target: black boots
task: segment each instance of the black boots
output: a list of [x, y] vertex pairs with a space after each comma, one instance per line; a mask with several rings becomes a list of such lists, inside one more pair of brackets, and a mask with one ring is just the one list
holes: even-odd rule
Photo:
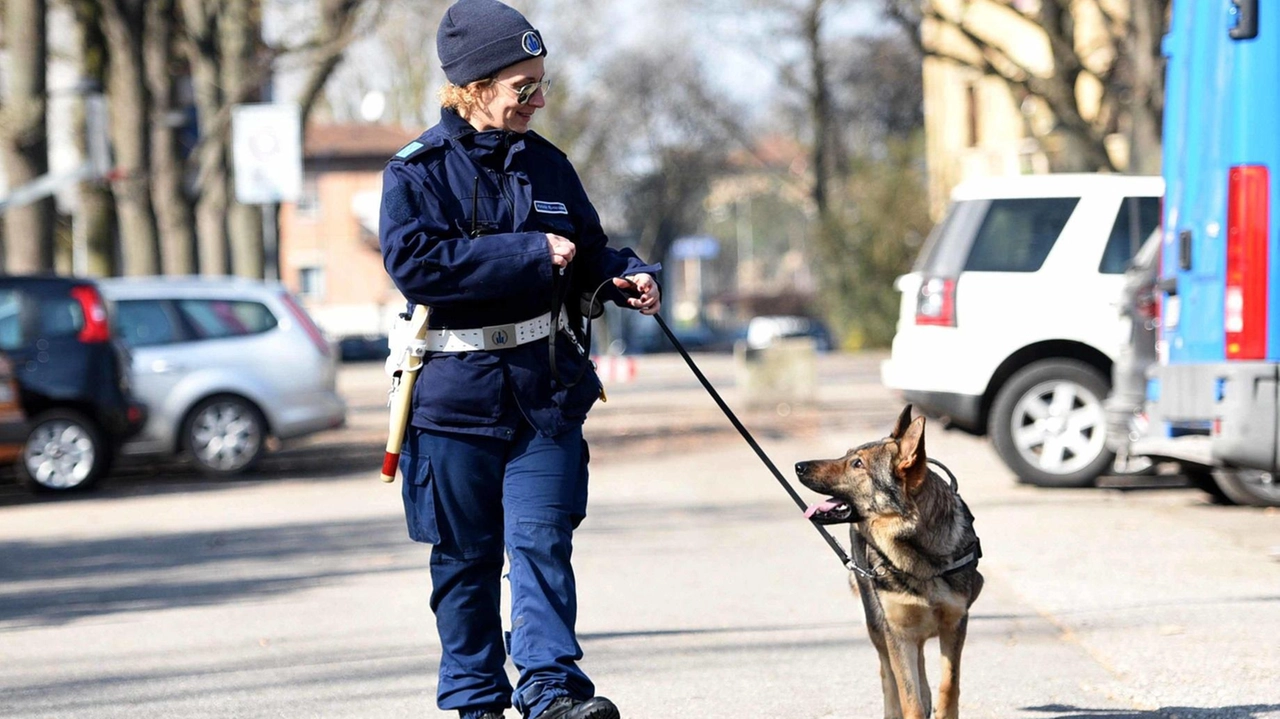
[[620, 715], [616, 706], [605, 697], [597, 697], [581, 702], [565, 697], [557, 699], [544, 711], [534, 719], [619, 719]]

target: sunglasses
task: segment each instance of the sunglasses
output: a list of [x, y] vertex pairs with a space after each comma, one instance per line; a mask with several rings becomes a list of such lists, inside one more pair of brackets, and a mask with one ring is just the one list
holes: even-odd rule
[[541, 90], [545, 96], [549, 91], [551, 84], [550, 79], [542, 79], [544, 80], [528, 83], [519, 87], [512, 87], [505, 85], [502, 87], [506, 87], [516, 93], [517, 102], [522, 105], [527, 104], [531, 101], [536, 93]]

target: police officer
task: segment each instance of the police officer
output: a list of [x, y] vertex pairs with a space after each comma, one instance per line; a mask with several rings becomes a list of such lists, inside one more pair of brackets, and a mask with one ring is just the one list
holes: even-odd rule
[[[588, 452], [581, 423], [602, 390], [578, 335], [583, 295], [596, 290], [615, 303], [652, 315], [660, 308], [660, 291], [648, 266], [629, 250], [609, 248], [600, 221], [566, 155], [528, 128], [548, 89], [543, 38], [519, 12], [496, 0], [461, 0], [449, 8], [438, 31], [437, 50], [447, 78], [440, 122], [397, 153], [385, 169], [379, 237], [386, 269], [407, 300], [431, 307], [425, 362], [414, 391], [413, 412], [401, 458], [404, 502], [410, 537], [431, 544], [432, 607], [443, 650], [439, 669], [438, 706], [468, 719], [497, 719], [509, 705], [535, 719], [618, 719], [618, 708], [601, 696], [577, 664], [583, 654], [575, 636], [576, 588], [570, 560], [573, 532], [586, 512]], [[500, 581], [505, 547], [512, 599], [510, 632], [504, 635], [500, 613]], [[503, 666], [509, 652], [520, 677], [513, 692]]]

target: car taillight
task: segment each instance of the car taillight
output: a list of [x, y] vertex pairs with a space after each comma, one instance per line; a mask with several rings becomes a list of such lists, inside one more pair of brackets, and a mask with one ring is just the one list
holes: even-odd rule
[[933, 278], [923, 281], [917, 294], [915, 322], [918, 325], [956, 326], [955, 287], [956, 283], [954, 279]]
[[1226, 285], [1224, 303], [1225, 350], [1227, 359], [1263, 359], [1266, 354], [1268, 232], [1269, 224], [1269, 173], [1267, 167], [1256, 165], [1231, 167], [1228, 178], [1226, 263]]
[[310, 339], [323, 356], [329, 357], [331, 353], [331, 347], [320, 330], [305, 311], [289, 293], [281, 293], [281, 299], [288, 308], [296, 321], [302, 326]]
[[100, 294], [94, 287], [87, 285], [78, 285], [71, 288], [70, 295], [80, 304], [84, 318], [84, 324], [77, 336], [78, 341], [85, 343], [102, 343], [110, 340], [110, 329], [105, 305]]
[[1135, 304], [1135, 311], [1137, 318], [1147, 322], [1152, 322], [1158, 318], [1159, 309], [1156, 296], [1155, 288], [1152, 286], [1147, 286], [1138, 291]]

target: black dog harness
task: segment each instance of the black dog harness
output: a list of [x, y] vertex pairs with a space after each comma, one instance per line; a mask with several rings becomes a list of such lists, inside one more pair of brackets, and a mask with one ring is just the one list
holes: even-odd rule
[[[769, 458], [700, 370], [692, 358], [660, 315], [654, 314], [655, 320], [697, 378], [726, 416], [800, 509], [805, 510], [807, 505]], [[811, 523], [838, 557], [847, 570], [868, 578], [876, 578], [880, 575], [859, 565], [843, 548], [835, 538], [818, 522], [811, 519]], [[933, 578], [949, 576], [977, 564], [982, 555], [980, 543], [975, 536], [975, 542], [965, 549]], [[958, 484], [954, 474], [942, 463], [930, 458], [929, 462], [940, 467], [949, 475], [952, 489], [958, 497]], [[902, 572], [889, 564], [894, 571]]]
[[[977, 565], [979, 560], [983, 556], [979, 537], [975, 536], [975, 541], [959, 552], [957, 556], [932, 577], [923, 578], [925, 581], [950, 576]], [[882, 578], [882, 573], [858, 565], [855, 557], [850, 557], [847, 567], [852, 572], [869, 579]], [[870, 542], [864, 539], [880, 556], [885, 566], [889, 571], [903, 576], [919, 578], [895, 566], [884, 552]], [[928, 462], [939, 467], [948, 475], [953, 493], [959, 498], [958, 482], [951, 470], [938, 460], [929, 457]]]

